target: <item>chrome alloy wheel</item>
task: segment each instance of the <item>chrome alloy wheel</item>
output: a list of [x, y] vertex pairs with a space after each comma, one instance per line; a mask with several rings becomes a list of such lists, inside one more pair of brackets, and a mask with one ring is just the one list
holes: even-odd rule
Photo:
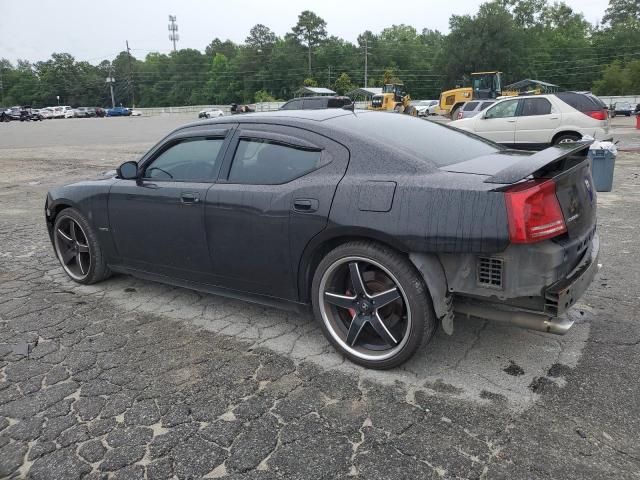
[[395, 276], [381, 264], [371, 259], [355, 256], [340, 258], [326, 270], [321, 280], [318, 294], [322, 296], [319, 300], [320, 313], [327, 329], [336, 342], [346, 351], [364, 360], [384, 360], [397, 354], [406, 344], [410, 336], [412, 324], [410, 308], [405, 293]]
[[69, 217], [64, 217], [57, 225], [54, 234], [54, 244], [57, 255], [64, 269], [69, 276], [76, 280], [83, 280], [89, 274], [92, 260], [88, 243], [87, 235], [82, 228], [76, 221]]

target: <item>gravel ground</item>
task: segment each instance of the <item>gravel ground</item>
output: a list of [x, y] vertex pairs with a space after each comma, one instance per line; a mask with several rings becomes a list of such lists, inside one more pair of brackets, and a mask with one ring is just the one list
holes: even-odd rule
[[640, 478], [640, 325], [640, 269], [637, 264], [640, 241], [640, 153], [636, 152], [640, 137], [631, 126], [634, 119], [614, 119], [614, 133], [626, 150], [619, 154], [613, 192], [598, 194], [603, 270], [575, 310], [576, 326], [563, 338], [463, 318], [457, 319], [453, 337], [439, 332], [429, 346], [401, 369], [373, 373], [347, 363], [329, 347], [312, 318], [122, 276], [85, 288], [68, 281], [51, 252], [42, 211], [46, 191], [53, 186], [89, 177], [140, 155], [170, 129], [191, 119], [177, 115], [145, 118], [78, 119], [0, 125], [0, 465], [0, 478], [264, 478], [442, 478], [531, 479]]

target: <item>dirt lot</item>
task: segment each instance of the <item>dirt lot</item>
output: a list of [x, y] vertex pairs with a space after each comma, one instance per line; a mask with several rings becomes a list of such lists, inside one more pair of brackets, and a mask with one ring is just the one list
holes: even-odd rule
[[439, 332], [428, 348], [399, 370], [370, 372], [347, 363], [330, 348], [312, 318], [122, 276], [92, 287], [80, 287], [67, 280], [52, 253], [43, 220], [44, 197], [49, 187], [89, 177], [140, 155], [172, 128], [192, 119], [176, 115], [163, 117], [53, 120], [34, 124], [0, 123], [0, 477], [66, 478], [303, 478], [550, 478], [640, 478], [640, 268], [640, 135], [631, 127], [635, 119], [615, 118], [614, 133], [620, 144], [613, 192], [598, 194], [603, 269], [574, 312], [578, 322], [563, 338], [459, 317], [452, 337]]

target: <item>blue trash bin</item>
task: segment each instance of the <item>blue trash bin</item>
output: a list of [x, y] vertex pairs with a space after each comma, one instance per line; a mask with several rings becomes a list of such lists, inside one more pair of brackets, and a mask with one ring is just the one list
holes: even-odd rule
[[591, 161], [592, 174], [596, 190], [599, 192], [609, 192], [612, 190], [614, 169], [616, 155], [617, 154], [607, 149], [591, 149], [589, 152], [589, 157]]

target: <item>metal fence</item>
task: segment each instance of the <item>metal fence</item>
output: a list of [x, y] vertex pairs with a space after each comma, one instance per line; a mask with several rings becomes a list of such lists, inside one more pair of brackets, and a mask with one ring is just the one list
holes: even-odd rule
[[[140, 112], [144, 116], [151, 116], [175, 114], [196, 114], [202, 110], [215, 109], [220, 109], [226, 114], [230, 114], [230, 105], [196, 105], [192, 106], [155, 107], [147, 108], [135, 108], [135, 110]], [[285, 102], [262, 102], [249, 105], [257, 112], [274, 111], [279, 109]], [[356, 102], [356, 108], [366, 108], [368, 102]]]
[[632, 95], [630, 96], [598, 96], [606, 105], [610, 106], [618, 102], [627, 102], [631, 104], [634, 108], [636, 104], [640, 103], [640, 95]]

